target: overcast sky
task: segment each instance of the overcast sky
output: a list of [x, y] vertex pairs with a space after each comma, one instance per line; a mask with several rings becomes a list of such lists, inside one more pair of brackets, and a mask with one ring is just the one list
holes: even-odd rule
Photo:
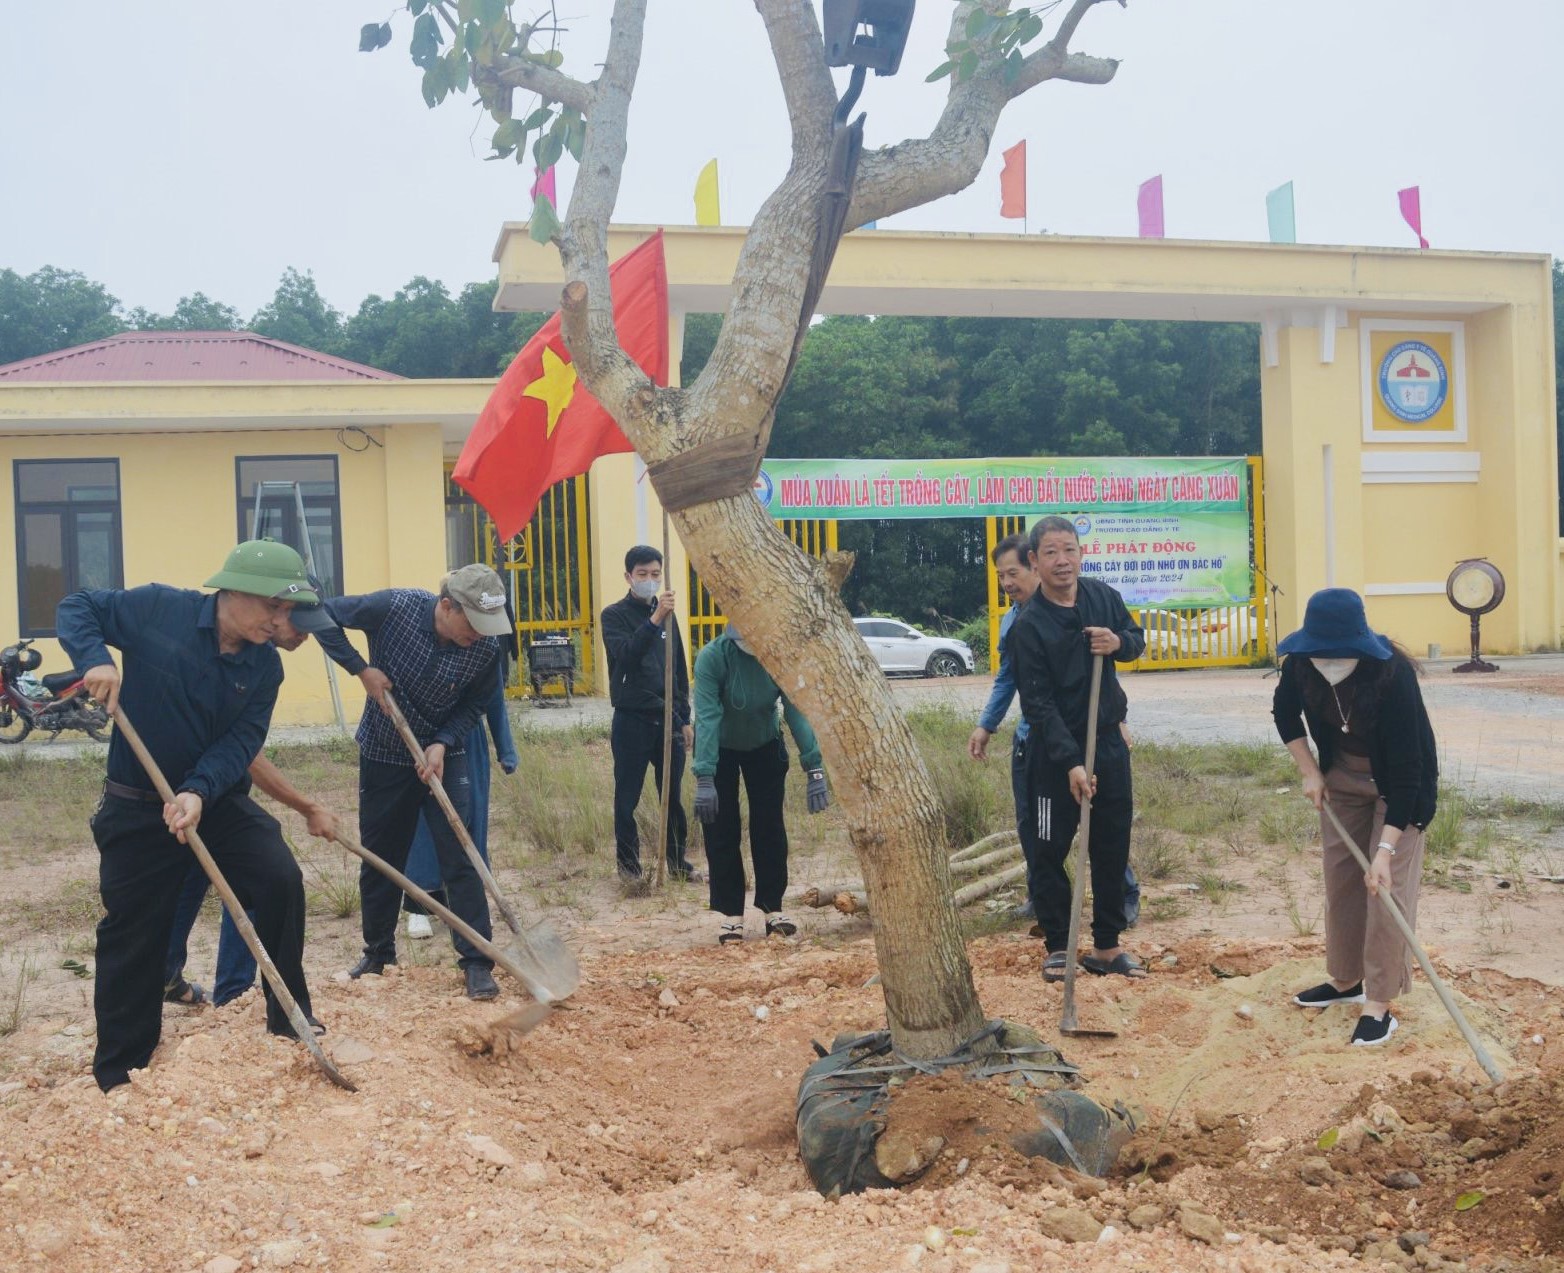
[[[359, 25], [386, 17], [394, 0], [54, 0], [39, 5], [0, 0], [0, 266], [26, 273], [50, 263], [102, 281], [126, 305], [168, 311], [180, 296], [200, 290], [249, 314], [269, 299], [285, 266], [312, 270], [326, 298], [349, 312], [371, 291], [389, 295], [418, 273], [460, 286], [492, 276], [491, 252], [502, 221], [525, 218], [530, 169], [484, 160], [490, 127], [464, 102], [426, 110], [406, 48], [411, 19], [400, 13], [392, 46], [370, 56], [355, 51]], [[1397, 211], [1396, 189], [1420, 184], [1426, 234], [1436, 248], [1560, 253], [1564, 248], [1564, 167], [1557, 155], [1564, 7], [1558, 0], [1136, 0], [1097, 7], [1081, 26], [1074, 48], [1123, 60], [1109, 87], [1046, 84], [1006, 109], [986, 168], [968, 191], [882, 223], [884, 227], [999, 232], [1020, 228], [998, 217], [999, 150], [1028, 140], [1030, 231], [1134, 235], [1136, 186], [1162, 172], [1169, 238], [1264, 240], [1266, 191], [1293, 180], [1300, 242], [1415, 246]], [[786, 121], [759, 19], [748, 0], [653, 0], [617, 221], [691, 224], [693, 183], [702, 163], [717, 156], [724, 223], [747, 223], [786, 165]], [[900, 76], [870, 80], [862, 100], [871, 147], [928, 132], [944, 93], [922, 79], [939, 61], [951, 0], [921, 0]], [[610, 0], [560, 0], [569, 69], [589, 68], [602, 49]]]

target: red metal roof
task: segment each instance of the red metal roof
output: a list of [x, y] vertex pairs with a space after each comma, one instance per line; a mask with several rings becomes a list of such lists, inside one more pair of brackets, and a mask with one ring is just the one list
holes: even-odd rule
[[123, 333], [106, 339], [0, 366], [0, 381], [18, 382], [191, 381], [287, 381], [398, 380], [395, 374], [248, 332], [212, 331], [143, 331]]

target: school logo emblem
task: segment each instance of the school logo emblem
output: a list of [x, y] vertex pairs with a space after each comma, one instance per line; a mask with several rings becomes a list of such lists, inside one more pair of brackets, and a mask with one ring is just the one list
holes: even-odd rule
[[752, 488], [756, 497], [763, 506], [767, 508], [771, 506], [774, 493], [774, 482], [762, 467], [758, 474]]
[[1449, 374], [1444, 361], [1436, 350], [1422, 341], [1408, 340], [1393, 345], [1382, 358], [1378, 371], [1379, 395], [1386, 410], [1399, 421], [1409, 424], [1422, 423], [1437, 415], [1444, 405], [1449, 392]]
[[1073, 523], [1077, 536], [1083, 538], [1089, 533], [1092, 525], [1091, 519], [1085, 514], [1075, 516]]

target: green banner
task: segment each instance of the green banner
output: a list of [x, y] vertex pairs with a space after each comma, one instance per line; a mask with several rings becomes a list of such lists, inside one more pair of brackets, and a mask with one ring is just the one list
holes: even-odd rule
[[859, 520], [971, 517], [1024, 517], [1028, 524], [1049, 513], [1070, 517], [1081, 537], [1084, 572], [1114, 585], [1131, 604], [1177, 606], [1218, 605], [1244, 603], [1253, 597], [1247, 462], [1243, 457], [1199, 458], [1112, 457], [1079, 459], [1048, 458], [932, 460], [766, 460], [757, 479], [754, 492], [775, 519]]

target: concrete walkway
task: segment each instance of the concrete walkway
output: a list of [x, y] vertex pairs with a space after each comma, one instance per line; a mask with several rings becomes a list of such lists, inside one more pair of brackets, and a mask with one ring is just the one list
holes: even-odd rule
[[[1442, 775], [1447, 782], [1476, 795], [1512, 794], [1529, 800], [1564, 802], [1564, 655], [1498, 656], [1499, 673], [1453, 675], [1454, 659], [1425, 664], [1422, 686], [1440, 748]], [[1275, 674], [1264, 668], [1136, 673], [1124, 677], [1134, 735], [1160, 742], [1276, 742], [1270, 714]], [[936, 680], [893, 680], [892, 692], [904, 706], [946, 704], [975, 720], [992, 686], [988, 676]], [[579, 726], [606, 726], [612, 713], [606, 698], [577, 698], [572, 706], [535, 707], [523, 700], [512, 705], [513, 721], [526, 730], [561, 730]], [[38, 758], [91, 754], [103, 749], [79, 736], [62, 735], [55, 743], [31, 742], [0, 750], [0, 760], [19, 751]], [[320, 741], [336, 733], [331, 727], [284, 727], [273, 730], [269, 745], [286, 746]]]

